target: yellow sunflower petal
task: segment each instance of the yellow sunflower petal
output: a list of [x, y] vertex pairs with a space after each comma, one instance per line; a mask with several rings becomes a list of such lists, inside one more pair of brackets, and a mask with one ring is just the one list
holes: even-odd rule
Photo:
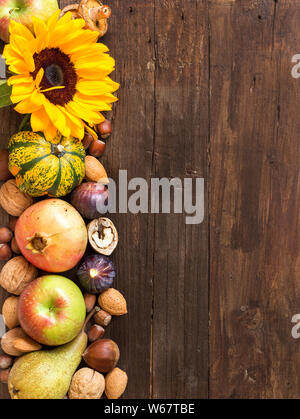
[[115, 85], [108, 84], [108, 83], [104, 81], [88, 80], [80, 80], [77, 84], [77, 90], [81, 93], [94, 96], [96, 95], [100, 95], [104, 93], [111, 93], [115, 91], [119, 86], [116, 82]]
[[39, 53], [44, 46], [46, 41], [47, 33], [47, 27], [45, 23], [40, 19], [33, 16], [32, 19], [33, 27], [35, 35], [37, 39], [37, 44], [36, 48]]
[[26, 75], [20, 74], [22, 75], [18, 75], [12, 76], [10, 77], [7, 82], [9, 86], [12, 85], [18, 84], [22, 84], [26, 83], [27, 84], [32, 83], [33, 80], [31, 76], [27, 75]]
[[67, 23], [71, 21], [73, 16], [72, 12], [68, 12], [66, 13], [59, 19], [57, 23], [57, 27], [62, 26], [63, 26]]
[[47, 28], [48, 32], [52, 32], [54, 29], [56, 25], [59, 18], [59, 16], [61, 12], [62, 11], [58, 10], [48, 19], [47, 26]]
[[64, 114], [59, 110], [60, 109], [47, 100], [46, 100], [44, 104], [45, 111], [46, 111], [51, 121], [62, 135], [67, 137], [70, 136], [70, 129], [66, 124], [66, 120]]
[[86, 98], [82, 96], [84, 95], [79, 96], [78, 94], [75, 94], [73, 100], [74, 101], [85, 107], [87, 107], [92, 110], [99, 111], [109, 111], [112, 109], [111, 106], [103, 101], [96, 100], [92, 97], [87, 96], [89, 97]]
[[76, 19], [74, 20], [68, 24], [68, 29], [65, 27], [61, 27], [52, 32], [49, 37], [48, 46], [50, 48], [62, 48], [63, 44], [65, 44], [68, 42], [76, 42], [76, 41], [80, 36], [81, 30], [85, 23], [82, 19]]
[[85, 59], [86, 60], [92, 60], [96, 57], [94, 56], [99, 56], [103, 57], [105, 54], [102, 53], [106, 52], [110, 50], [103, 44], [97, 43], [95, 43], [90, 45], [88, 49], [82, 50], [82, 49], [77, 51], [70, 54], [72, 62], [76, 63], [77, 60]]
[[10, 72], [17, 74], [23, 74], [27, 72], [28, 70], [28, 66], [22, 61], [18, 62], [20, 63], [16, 63], [8, 66]]
[[48, 126], [50, 121], [48, 116], [44, 108], [40, 108], [40, 109], [32, 113], [31, 118], [31, 126], [33, 131], [35, 132], [44, 131], [47, 127]]
[[97, 41], [98, 37], [98, 32], [89, 30], [81, 30], [83, 31], [78, 31], [78, 35], [73, 39], [72, 40], [65, 43], [63, 42], [60, 46], [61, 49], [67, 54], [72, 54], [79, 50], [84, 50], [89, 47], [89, 45], [94, 43]]
[[35, 67], [34, 61], [33, 59], [33, 55], [27, 48], [28, 46], [26, 39], [17, 35], [11, 35], [10, 40], [10, 44], [13, 49], [22, 57], [28, 67], [28, 71], [34, 71]]
[[44, 74], [44, 69], [42, 68], [41, 67], [37, 74], [35, 78], [35, 84], [37, 88], [38, 88], [43, 78]]
[[54, 142], [57, 136], [57, 129], [54, 124], [50, 121], [47, 127], [43, 130], [46, 140], [50, 142]]
[[[91, 134], [94, 140], [97, 140], [98, 139], [98, 135], [97, 134], [89, 125], [85, 124], [85, 128], [87, 132]], [[101, 121], [102, 123], [105, 119], [103, 116], [103, 120]]]
[[23, 95], [30, 96], [33, 92], [35, 88], [33, 81], [30, 83], [26, 83], [14, 84], [12, 90], [12, 96], [16, 96]]
[[65, 106], [69, 113], [81, 118], [87, 122], [91, 124], [97, 124], [101, 122], [102, 122], [102, 118], [100, 114], [89, 109], [76, 102], [72, 101]]
[[31, 42], [34, 38], [33, 34], [32, 33], [26, 26], [19, 23], [13, 20], [10, 21], [9, 30], [10, 34], [16, 34], [21, 36], [27, 40], [29, 42]]
[[46, 97], [41, 93], [37, 90], [35, 90], [32, 94], [30, 99], [33, 104], [40, 107], [44, 105], [46, 101]]
[[74, 117], [75, 116], [69, 113], [63, 108], [61, 108], [61, 109], [65, 116], [69, 127], [70, 127], [71, 133], [72, 136], [76, 138], [81, 139], [84, 137], [84, 125], [82, 121], [78, 118]]
[[23, 114], [31, 113], [36, 111], [41, 107], [34, 104], [29, 100], [31, 99], [26, 99], [21, 101], [18, 104], [14, 109], [18, 112], [22, 114]]

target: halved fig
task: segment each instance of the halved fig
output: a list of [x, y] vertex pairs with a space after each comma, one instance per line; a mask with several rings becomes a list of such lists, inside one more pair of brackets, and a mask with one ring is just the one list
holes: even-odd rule
[[90, 222], [87, 227], [89, 241], [94, 250], [101, 254], [108, 256], [112, 254], [116, 247], [118, 243], [118, 234], [116, 228], [113, 223], [109, 218], [101, 217]]

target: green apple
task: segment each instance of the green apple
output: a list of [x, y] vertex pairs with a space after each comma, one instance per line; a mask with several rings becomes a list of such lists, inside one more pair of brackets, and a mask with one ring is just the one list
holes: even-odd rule
[[84, 299], [82, 293], [76, 284], [67, 278], [59, 275], [45, 275], [35, 280], [28, 285], [23, 292], [20, 297], [18, 308], [19, 320], [22, 328], [31, 338], [42, 344], [53, 346], [61, 345], [72, 341], [80, 332], [84, 324], [86, 313], [86, 309]]
[[9, 33], [8, 29], [11, 18], [12, 19], [29, 27], [30, 29], [32, 26], [32, 16], [35, 16], [45, 21], [56, 11], [58, 10], [58, 5], [57, 0], [1, 0], [0, 5], [0, 37], [3, 41], [8, 42], [9, 40]]

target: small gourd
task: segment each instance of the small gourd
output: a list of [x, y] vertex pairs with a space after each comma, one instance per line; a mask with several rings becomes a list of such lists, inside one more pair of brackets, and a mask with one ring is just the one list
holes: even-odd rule
[[63, 137], [56, 139], [55, 143], [48, 142], [42, 134], [29, 131], [21, 131], [11, 137], [8, 145], [9, 157], [9, 170], [15, 176], [17, 185], [21, 191], [32, 196], [38, 196], [47, 195], [57, 197], [66, 195], [82, 182], [85, 174], [85, 150], [80, 140], [72, 137], [67, 138]]

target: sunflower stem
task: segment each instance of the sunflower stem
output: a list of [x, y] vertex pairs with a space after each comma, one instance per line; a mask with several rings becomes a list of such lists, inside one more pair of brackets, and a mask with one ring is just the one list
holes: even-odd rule
[[30, 114], [26, 114], [21, 123], [18, 130], [19, 132], [22, 131], [29, 121], [30, 117]]

